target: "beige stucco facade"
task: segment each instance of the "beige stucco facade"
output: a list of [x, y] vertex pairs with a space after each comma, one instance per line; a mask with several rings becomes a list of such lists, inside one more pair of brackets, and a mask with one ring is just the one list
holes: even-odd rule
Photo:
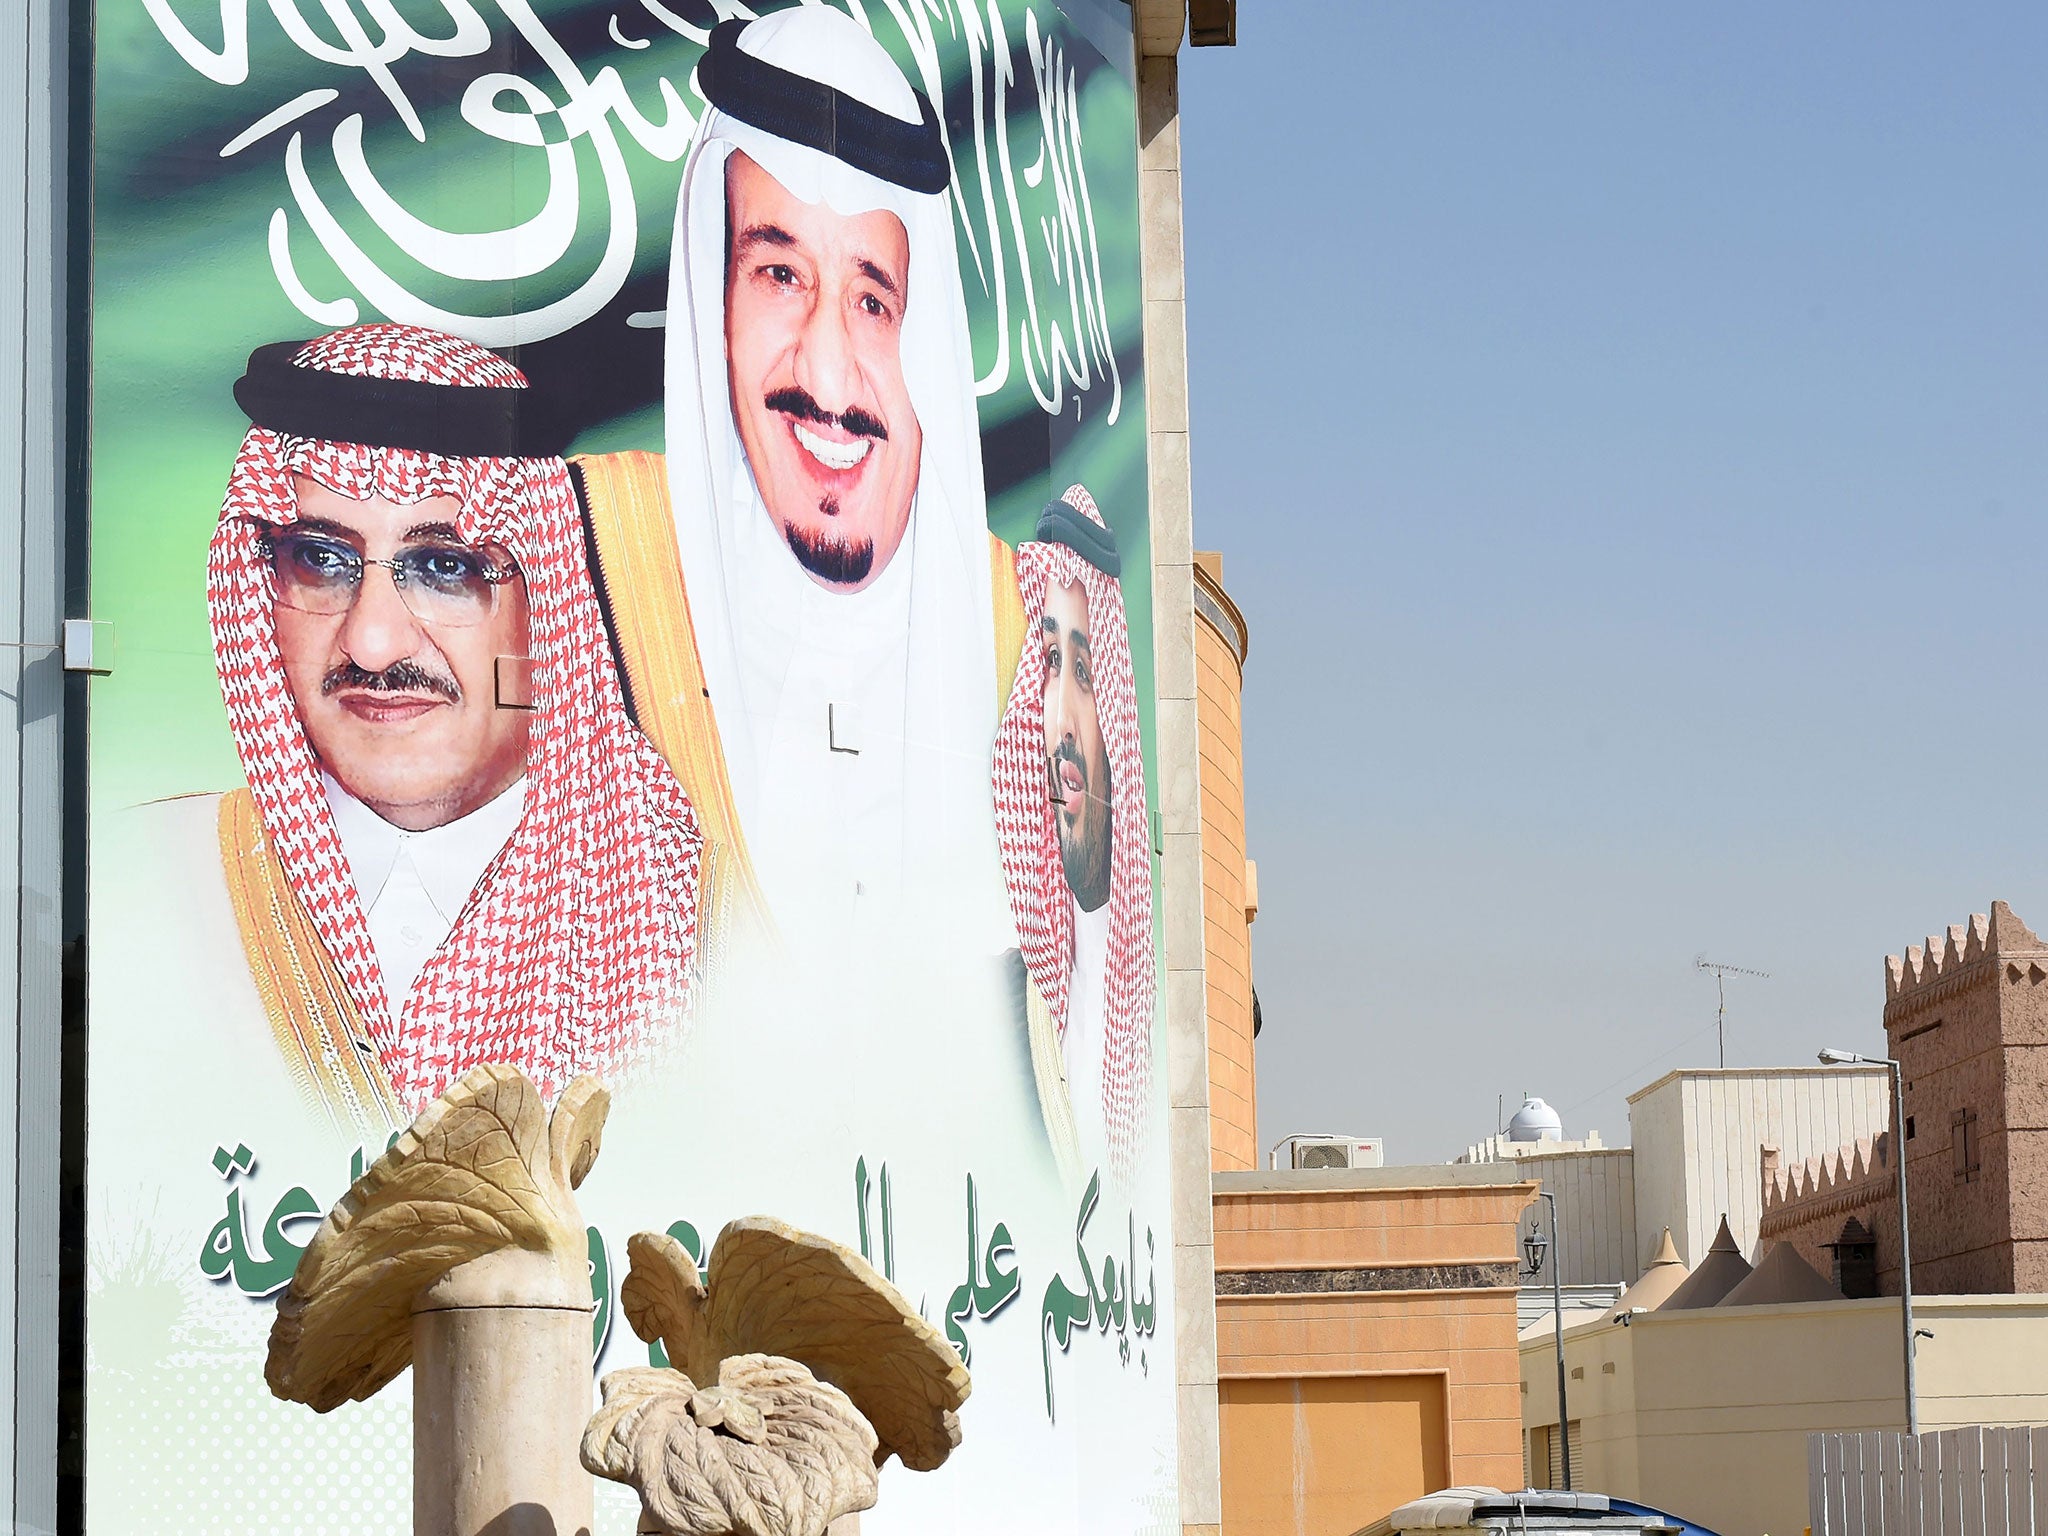
[[1816, 1156], [1884, 1130], [1889, 1120], [1889, 1080], [1883, 1068], [1813, 1066], [1760, 1069], [1697, 1069], [1674, 1071], [1629, 1096], [1636, 1212], [1637, 1267], [1647, 1262], [1667, 1225], [1685, 1262], [1695, 1265], [1711, 1244], [1724, 1213], [1741, 1252], [1754, 1253], [1762, 1212], [1762, 1145], [1775, 1145], [1787, 1161]]
[[[1629, 1325], [1592, 1325], [1566, 1332], [1567, 1388], [1576, 1486], [1645, 1501], [1731, 1536], [1797, 1533], [1807, 1524], [1807, 1433], [1820, 1431], [1904, 1428], [1899, 1303], [1882, 1299], [1637, 1314]], [[1921, 1341], [1918, 1361], [1921, 1428], [2048, 1423], [2048, 1296], [1927, 1298], [1916, 1304], [1916, 1320], [1935, 1336]], [[1543, 1445], [1558, 1420], [1553, 1341], [1547, 1334], [1520, 1347], [1524, 1427]]]
[[1215, 1174], [1214, 1190], [1224, 1527], [1231, 1536], [1346, 1536], [1407, 1500], [1455, 1483], [1519, 1487], [1521, 1422], [1515, 1372], [1516, 1221], [1536, 1188], [1512, 1165]]

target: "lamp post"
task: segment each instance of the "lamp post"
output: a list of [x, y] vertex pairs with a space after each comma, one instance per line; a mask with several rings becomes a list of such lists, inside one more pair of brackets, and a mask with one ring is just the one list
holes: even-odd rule
[[1911, 1438], [1919, 1433], [1916, 1382], [1916, 1337], [1910, 1257], [1910, 1234], [1906, 1169], [1902, 1066], [1892, 1058], [1870, 1058], [1856, 1053], [1826, 1048], [1817, 1054], [1821, 1063], [1830, 1065], [1845, 1064], [1883, 1065], [1889, 1072], [1892, 1112], [1893, 1160], [1896, 1168], [1900, 1242], [1905, 1415], [1907, 1435]]
[[[1559, 1415], [1558, 1433], [1560, 1437], [1563, 1491], [1572, 1491], [1565, 1356], [1563, 1340], [1560, 1263], [1552, 1266], [1553, 1312]], [[1540, 1189], [1537, 1196], [1548, 1205], [1549, 1240], [1533, 1228], [1524, 1239], [1523, 1244], [1528, 1264], [1527, 1273], [1531, 1278], [1541, 1272], [1546, 1251], [1556, 1247], [1557, 1224], [1555, 1195]]]

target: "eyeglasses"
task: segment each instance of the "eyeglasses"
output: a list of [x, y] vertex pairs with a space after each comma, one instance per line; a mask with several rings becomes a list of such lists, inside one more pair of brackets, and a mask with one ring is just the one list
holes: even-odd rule
[[389, 559], [370, 559], [348, 544], [330, 536], [286, 528], [265, 530], [258, 536], [273, 599], [284, 606], [309, 614], [333, 616], [349, 613], [359, 597], [367, 566], [388, 569], [395, 589], [411, 615], [421, 623], [447, 627], [467, 627], [486, 622], [497, 610], [500, 588], [520, 574], [509, 553], [496, 547], [444, 542], [412, 545]]

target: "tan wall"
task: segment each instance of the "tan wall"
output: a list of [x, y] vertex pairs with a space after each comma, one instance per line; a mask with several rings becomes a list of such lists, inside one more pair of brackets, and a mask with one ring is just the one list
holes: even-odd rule
[[[1224, 1380], [1220, 1384], [1224, 1530], [1231, 1536], [1348, 1536], [1399, 1505], [1450, 1485], [1445, 1374], [1439, 1372], [1403, 1375]], [[1299, 1464], [1316, 1469], [1312, 1478], [1280, 1477], [1274, 1471]]]
[[[1592, 1326], [1566, 1332], [1570, 1417], [1579, 1425], [1574, 1470], [1576, 1486], [1648, 1502], [1732, 1536], [1795, 1532], [1806, 1526], [1806, 1435], [1813, 1430], [1902, 1429], [1901, 1330], [1897, 1300], [1877, 1299], [1774, 1307], [1728, 1308], [1638, 1315], [1630, 1327]], [[2048, 1296], [1934, 1299], [1916, 1305], [1916, 1320], [1935, 1334], [1918, 1353], [1922, 1428], [2048, 1422]], [[1557, 1423], [1554, 1346], [1548, 1336], [1525, 1341], [1520, 1359], [1525, 1426], [1533, 1430]]]
[[1222, 557], [1198, 550], [1195, 555], [1196, 626], [1196, 709], [1200, 736], [1206, 1004], [1208, 1017], [1212, 1167], [1218, 1170], [1258, 1167], [1250, 928], [1251, 900], [1247, 878], [1241, 708], [1242, 664], [1246, 633], [1242, 617], [1222, 589]]
[[[1247, 1532], [1299, 1516], [1309, 1523], [1288, 1529], [1345, 1536], [1409, 1498], [1454, 1484], [1521, 1485], [1521, 1448], [1515, 1341], [1516, 1221], [1536, 1189], [1511, 1166], [1394, 1169], [1302, 1174], [1221, 1173], [1215, 1179], [1218, 1370], [1224, 1410], [1224, 1500], [1226, 1533], [1237, 1536], [1232, 1510], [1244, 1511]], [[1425, 1425], [1418, 1405], [1433, 1401], [1422, 1381], [1441, 1382], [1441, 1461], [1430, 1429], [1418, 1427], [1382, 1447], [1368, 1471], [1313, 1453], [1321, 1438], [1368, 1417], [1387, 1435], [1395, 1424]], [[1269, 1444], [1276, 1402], [1291, 1403], [1300, 1384], [1304, 1440], [1276, 1462], [1261, 1462], [1255, 1452]]]

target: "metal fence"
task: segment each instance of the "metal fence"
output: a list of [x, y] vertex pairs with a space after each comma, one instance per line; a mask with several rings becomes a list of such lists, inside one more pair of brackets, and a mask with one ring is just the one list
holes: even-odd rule
[[1969, 1427], [1908, 1436], [1900, 1432], [1814, 1433], [1808, 1436], [1809, 1514], [1812, 1536], [2048, 1536], [2048, 1427]]

